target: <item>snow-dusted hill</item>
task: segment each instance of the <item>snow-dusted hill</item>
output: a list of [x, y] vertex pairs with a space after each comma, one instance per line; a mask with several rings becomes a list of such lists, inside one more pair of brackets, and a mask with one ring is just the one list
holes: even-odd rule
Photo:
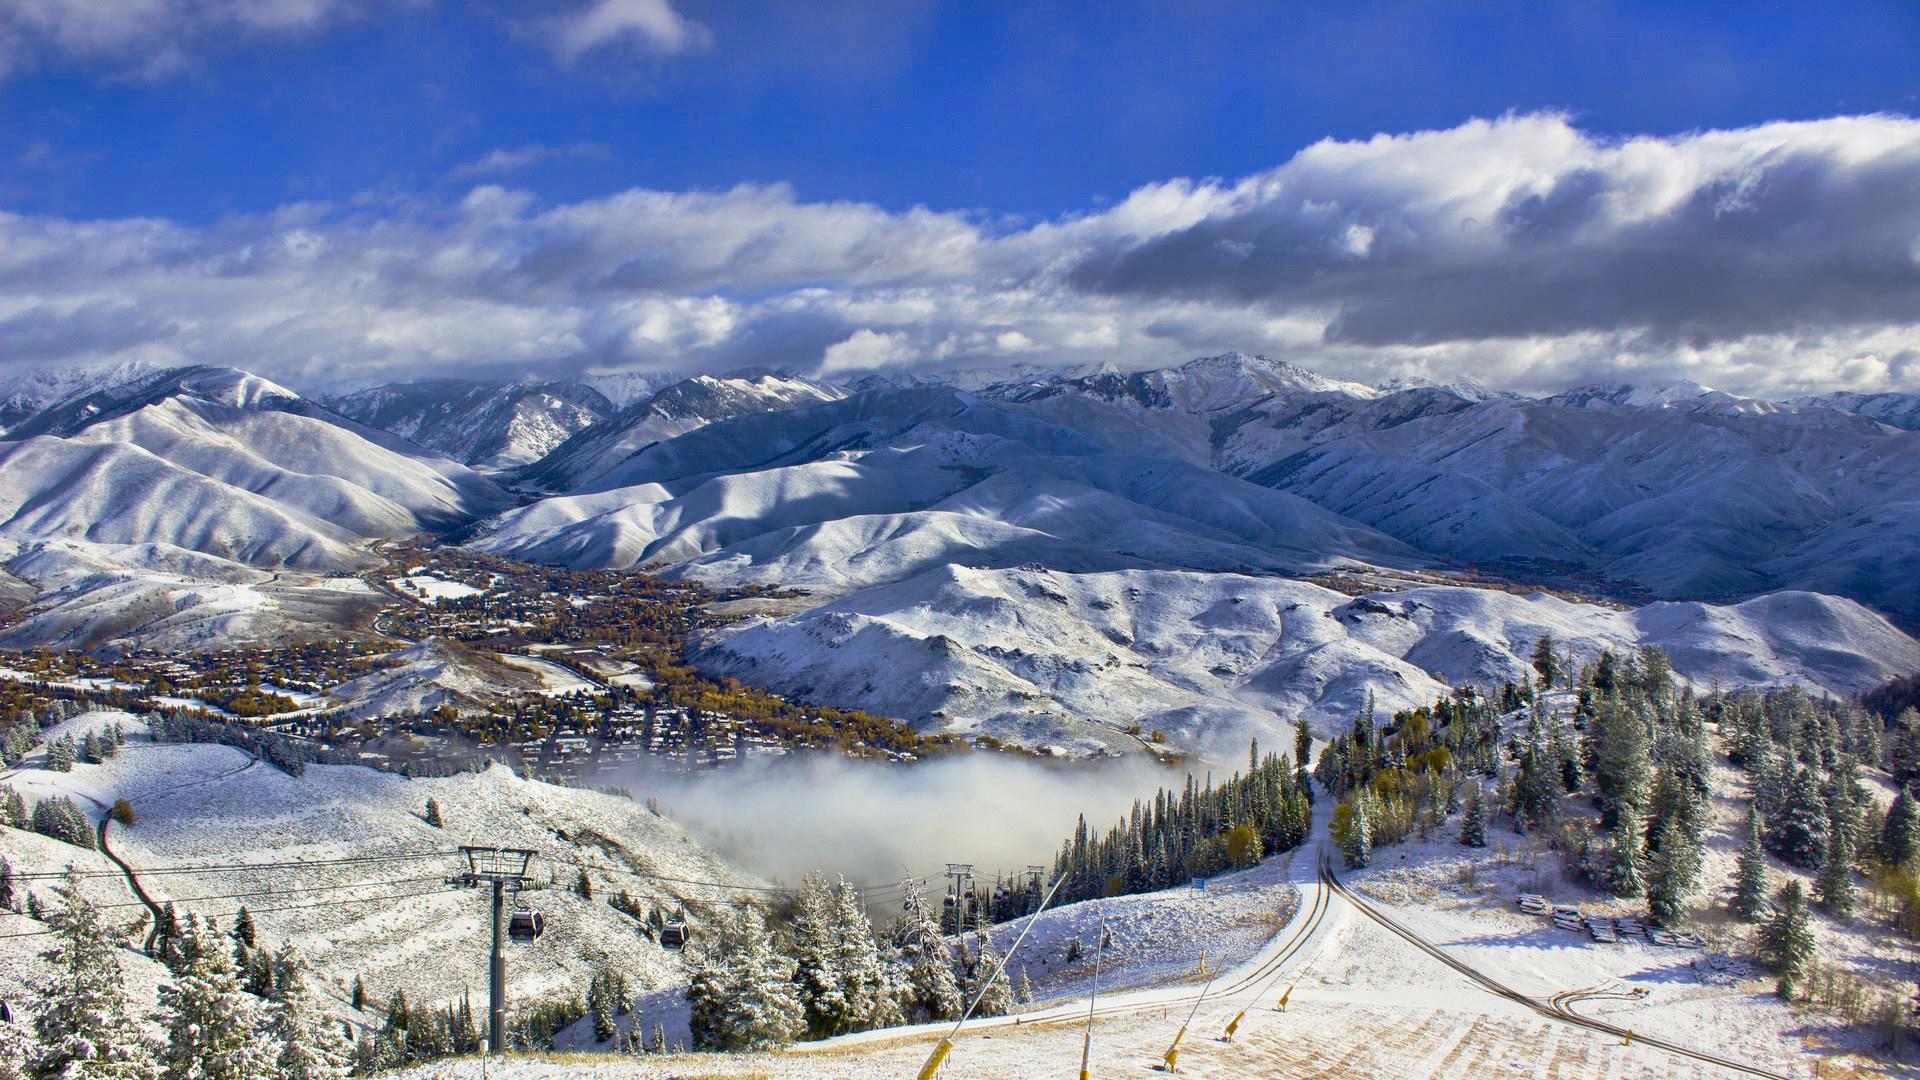
[[798, 408], [843, 398], [846, 392], [838, 387], [794, 376], [766, 373], [725, 376], [698, 375], [669, 385], [622, 409], [618, 414], [574, 435], [524, 470], [521, 479], [538, 489], [561, 492], [604, 486], [603, 478], [630, 456], [647, 447], [723, 419]]
[[617, 408], [595, 388], [578, 382], [480, 382], [451, 379], [437, 379], [383, 385], [328, 400], [329, 407], [355, 420], [409, 439], [421, 446], [475, 467], [495, 471], [522, 467], [541, 458], [575, 434], [611, 416]]
[[952, 565], [900, 583], [866, 590], [801, 614], [731, 627], [695, 654], [700, 667], [810, 699], [863, 708], [909, 720], [924, 729], [987, 733], [1033, 745], [1057, 743], [1079, 750], [1139, 744], [1123, 730], [1134, 723], [1192, 748], [1243, 745], [1248, 734], [1284, 738], [1280, 726], [1303, 714], [1323, 733], [1351, 719], [1372, 693], [1382, 714], [1430, 702], [1451, 684], [1496, 685], [1528, 674], [1527, 657], [1542, 633], [1572, 644], [1583, 662], [1603, 648], [1664, 647], [1682, 676], [1728, 688], [1793, 681], [1848, 695], [1920, 666], [1920, 644], [1853, 602], [1805, 593], [1781, 593], [1729, 607], [1663, 602], [1633, 612], [1465, 587], [1429, 587], [1354, 598], [1310, 583], [1238, 575], [1132, 571], [1075, 575], [1034, 568], [975, 570]]
[[1147, 566], [1309, 572], [1346, 559], [1412, 565], [1420, 557], [1402, 544], [1289, 496], [1178, 461], [1104, 451], [1084, 436], [946, 388], [873, 391], [827, 405], [724, 421], [639, 451], [601, 477], [599, 491], [547, 499], [503, 516], [475, 542], [480, 548], [516, 557], [579, 567], [663, 566], [711, 582], [766, 581], [836, 592], [886, 582], [944, 564], [1007, 566], [1036, 562], [1082, 571]]
[[430, 455], [399, 438], [349, 421], [267, 380], [233, 369], [181, 368], [59, 402], [14, 428], [11, 441], [0, 442], [0, 534], [24, 542], [59, 539], [116, 544], [163, 544], [257, 566], [339, 571], [369, 564], [358, 546], [363, 539], [451, 529], [504, 507], [510, 500], [498, 486], [463, 465]]
[[[1296, 374], [1300, 370], [1258, 357], [1227, 356], [1127, 376], [1037, 377], [986, 391], [1009, 406], [1070, 427], [1105, 445], [1167, 453], [1287, 491], [1395, 536], [1432, 555], [1468, 562], [1605, 576], [1661, 597], [1732, 598], [1782, 588], [1831, 589], [1909, 619], [1920, 618], [1920, 602], [1901, 574], [1885, 573], [1886, 549], [1857, 539], [1900, 532], [1910, 515], [1899, 507], [1920, 495], [1920, 433], [1911, 432], [1912, 395], [1836, 396], [1788, 404], [1740, 398], [1685, 381], [1587, 386], [1540, 400], [1493, 394], [1469, 387], [1425, 386], [1381, 390]], [[1901, 560], [1920, 555], [1911, 529], [1891, 538]]]
[[490, 653], [476, 652], [446, 641], [429, 639], [390, 654], [399, 666], [376, 671], [335, 687], [331, 695], [352, 716], [369, 717], [426, 712], [447, 705], [466, 715], [504, 707], [510, 698], [542, 692], [547, 684], [537, 673], [502, 662]]
[[[143, 873], [142, 884], [157, 902], [176, 901], [181, 911], [219, 916], [224, 927], [243, 902], [255, 913], [259, 932], [270, 944], [293, 939], [317, 966], [328, 1011], [377, 1025], [389, 993], [403, 989], [412, 1001], [445, 1002], [471, 990], [484, 1002], [488, 941], [486, 897], [480, 891], [448, 890], [445, 879], [465, 866], [453, 850], [459, 844], [522, 847], [538, 852], [533, 869], [542, 888], [517, 898], [543, 910], [548, 930], [539, 943], [513, 946], [508, 966], [512, 993], [521, 1000], [547, 989], [578, 989], [599, 963], [615, 964], [638, 989], [683, 981], [681, 956], [657, 946], [604, 900], [621, 889], [675, 907], [741, 894], [686, 882], [755, 883], [701, 847], [676, 826], [627, 798], [524, 780], [504, 768], [444, 779], [408, 779], [355, 766], [312, 766], [297, 779], [224, 746], [154, 745], [136, 739], [104, 765], [78, 764], [70, 774], [21, 769], [6, 781], [30, 799], [69, 793], [95, 818], [116, 798], [130, 798], [138, 817], [132, 828], [111, 827], [111, 847], [136, 868], [279, 865], [275, 868]], [[111, 868], [71, 847], [0, 827], [15, 872], [55, 872], [70, 860], [87, 869]], [[44, 937], [0, 940], [0, 994], [19, 1001], [16, 959], [45, 947]], [[91, 879], [87, 889], [123, 923], [140, 909], [119, 877]], [[355, 975], [366, 979], [370, 1012], [353, 1015], [345, 999]], [[569, 888], [585, 867], [598, 899], [585, 900]], [[446, 827], [428, 826], [422, 813], [428, 797], [439, 802]]]
[[360, 578], [285, 570], [268, 572], [199, 552], [160, 543], [117, 545], [45, 540], [22, 546], [0, 539], [0, 565], [39, 594], [21, 618], [0, 632], [0, 648], [110, 649], [135, 642], [163, 650], [218, 648], [240, 643], [273, 643], [331, 637], [369, 615], [384, 599]]
[[1869, 394], [1843, 392], [1799, 399], [1796, 404], [1828, 408], [1859, 415], [1895, 427], [1911, 431], [1920, 430], [1920, 393], [1905, 393], [1893, 392]]

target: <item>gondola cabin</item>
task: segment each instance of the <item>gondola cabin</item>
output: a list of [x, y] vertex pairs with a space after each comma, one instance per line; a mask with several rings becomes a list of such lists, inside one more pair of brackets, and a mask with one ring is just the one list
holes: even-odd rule
[[513, 941], [524, 944], [536, 941], [544, 933], [544, 917], [540, 911], [523, 907], [513, 912], [508, 922], [508, 935]]
[[673, 920], [666, 923], [660, 934], [660, 944], [664, 947], [670, 949], [680, 949], [685, 945], [688, 935], [688, 924], [683, 920]]

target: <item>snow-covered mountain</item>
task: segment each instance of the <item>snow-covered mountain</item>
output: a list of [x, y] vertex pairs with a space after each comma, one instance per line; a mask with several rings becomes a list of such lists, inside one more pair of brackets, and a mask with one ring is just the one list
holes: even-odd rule
[[796, 376], [762, 373], [724, 376], [699, 375], [669, 385], [622, 409], [618, 414], [572, 436], [522, 472], [522, 481], [538, 489], [565, 493], [600, 484], [605, 475], [629, 457], [647, 447], [723, 419], [804, 407], [846, 397], [845, 389]]
[[71, 365], [32, 369], [0, 378], [0, 438], [24, 421], [59, 402], [121, 387], [151, 376], [162, 370], [159, 366], [141, 361], [124, 361], [105, 365]]
[[700, 667], [799, 696], [883, 712], [932, 731], [981, 732], [1030, 745], [1123, 749], [1156, 729], [1181, 746], [1218, 748], [1244, 745], [1247, 734], [1284, 738], [1283, 724], [1304, 715], [1323, 735], [1350, 720], [1373, 694], [1382, 713], [1431, 702], [1451, 685], [1493, 686], [1528, 675], [1527, 656], [1543, 633], [1573, 644], [1583, 662], [1602, 650], [1661, 645], [1685, 678], [1735, 688], [1791, 681], [1846, 696], [1920, 666], [1920, 644], [1852, 601], [1806, 593], [1778, 593], [1728, 607], [1661, 602], [1633, 612], [1483, 589], [1435, 586], [1354, 597], [1305, 582], [1225, 574], [1149, 571], [1072, 574], [1031, 567], [987, 571], [945, 565], [896, 584], [866, 590], [800, 614], [729, 627], [695, 653]]
[[636, 451], [578, 494], [547, 499], [500, 517], [475, 543], [486, 551], [581, 568], [659, 566], [710, 582], [772, 581], [835, 593], [896, 580], [944, 564], [1005, 567], [1034, 562], [1079, 572], [1141, 566], [1307, 573], [1347, 560], [1412, 565], [1422, 561], [1413, 549], [1296, 498], [1177, 460], [1107, 451], [1077, 432], [1014, 412], [961, 391], [934, 388], [872, 391], [826, 405], [722, 421]]
[[[1891, 564], [1920, 556], [1912, 502], [1920, 496], [1920, 435], [1881, 425], [1902, 415], [1898, 396], [1821, 406], [1740, 398], [1686, 382], [1583, 387], [1544, 399], [1488, 394], [1470, 387], [1424, 386], [1384, 391], [1300, 378], [1255, 378], [1279, 366], [1259, 358], [1227, 357], [1123, 377], [1038, 379], [986, 391], [1011, 407], [1073, 428], [1101, 444], [1170, 454], [1289, 492], [1401, 539], [1430, 555], [1528, 576], [1572, 575], [1663, 598], [1735, 598], [1781, 588], [1831, 589], [1907, 619], [1920, 619], [1920, 590]], [[1239, 376], [1233, 392], [1213, 393], [1223, 366]], [[1859, 543], [1870, 535], [1893, 545]]]
[[1833, 409], [1858, 415], [1909, 431], [1920, 430], [1920, 393], [1887, 392], [1866, 394], [1846, 392], [1797, 399], [1795, 404]]
[[451, 378], [386, 384], [328, 400], [329, 406], [347, 417], [406, 438], [423, 447], [484, 470], [501, 471], [533, 463], [577, 433], [611, 416], [617, 410], [611, 401], [591, 386], [576, 382], [477, 382]]
[[463, 465], [433, 456], [395, 436], [352, 422], [268, 380], [238, 370], [200, 367], [166, 371], [128, 384], [65, 398], [22, 423], [0, 447], [0, 535], [22, 542], [57, 540], [126, 545], [159, 544], [259, 567], [341, 572], [369, 564], [362, 540], [455, 528], [505, 507], [511, 500], [498, 486]]

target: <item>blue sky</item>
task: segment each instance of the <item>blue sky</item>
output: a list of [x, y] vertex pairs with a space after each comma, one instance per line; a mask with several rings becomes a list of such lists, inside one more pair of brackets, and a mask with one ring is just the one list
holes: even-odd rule
[[[1703, 154], [1695, 136], [1793, 120], [1792, 151], [1858, 163], [1817, 127], [1832, 118], [1920, 113], [1920, 4], [1226, 3], [776, 5], [678, 0], [591, 0], [557, 3], [336, 0], [131, 0], [112, 18], [96, 0], [0, 0], [0, 212], [61, 244], [100, 244], [81, 224], [153, 222], [166, 230], [175, 278], [152, 253], [124, 296], [74, 270], [69, 291], [0, 276], [0, 344], [48, 362], [265, 353], [260, 365], [361, 380], [398, 365], [469, 363], [445, 309], [479, 305], [546, 347], [497, 349], [481, 366], [569, 369], [743, 363], [806, 367], [844, 344], [838, 363], [989, 363], [1018, 352], [1030, 361], [1143, 363], [1219, 346], [1274, 351], [1317, 339], [1304, 359], [1363, 377], [1465, 373], [1519, 386], [1568, 379], [1625, 350], [1629, 366], [1749, 385], [1886, 386], [1908, 377], [1904, 273], [1745, 335], [1742, 305], [1675, 313], [1597, 281], [1604, 315], [1502, 320], [1423, 317], [1370, 269], [1343, 291], [1286, 288], [1302, 267], [1273, 251], [1236, 271], [1180, 260], [1144, 271], [1145, 250], [1179, 252], [1164, 230], [1201, 230], [1217, 250], [1256, 251], [1276, 224], [1233, 203], [1232, 187], [1291, 167], [1311, 145], [1451, 132], [1464, 153], [1472, 120], [1512, 117], [1497, 152], [1516, 154], [1502, 199], [1537, 197], [1525, 158], [1546, 117], [1581, 143], [1545, 169], [1561, 183], [1592, 169], [1592, 155], [1638, 135]], [[511, 261], [518, 292], [493, 279], [448, 283], [394, 317], [407, 327], [351, 330], [322, 310], [274, 312], [278, 335], [244, 341], [212, 322], [213, 299], [181, 300], [180, 249], [192, 248], [201, 287], [266, 238], [367, 266], [394, 238], [445, 255], [495, 185], [512, 198], [488, 203], [495, 272]], [[626, 198], [642, 191], [683, 197], [759, 192], [714, 212], [724, 234], [670, 238], [697, 265], [579, 276], [530, 274], [566, 255], [548, 246], [556, 221], [660, 241], [637, 217], [682, 211]], [[1132, 235], [1123, 254], [1110, 236], [1048, 246], [1060, 228], [1176, 183], [1199, 185], [1225, 201]], [[801, 230], [782, 214], [818, 217], [844, 203], [886, 248], [792, 255], [779, 275], [745, 270], [752, 247]], [[1411, 203], [1347, 213], [1334, 246], [1364, 235], [1369, 259], [1418, 216]], [[813, 287], [837, 290], [845, 303], [831, 314], [765, 306]], [[1386, 182], [1414, 152], [1359, 181], [1373, 199], [1422, 199]], [[1013, 311], [1007, 281], [1044, 281], [1046, 305]], [[1768, 213], [1842, 213], [1831, 189]], [[1906, 128], [1875, 134], [1876, 152], [1907, 162]], [[1464, 290], [1504, 287], [1484, 265], [1448, 281]], [[1905, 228], [1904, 209], [1890, 206], [1855, 229]], [[928, 241], [974, 252], [962, 268], [928, 256]], [[1129, 326], [1117, 310], [1152, 300], [1164, 309]], [[1738, 169], [1772, 168], [1766, 147], [1752, 144]], [[936, 323], [909, 327], [899, 307], [911, 299]], [[1856, 178], [1884, 196], [1900, 187], [1877, 174]], [[1702, 351], [1744, 340], [1743, 353], [1702, 359]], [[759, 220], [759, 239], [741, 240], [732, 223]], [[953, 234], [912, 218], [928, 207]], [[705, 257], [733, 243], [724, 267]], [[874, 262], [914, 267], [875, 275]]]

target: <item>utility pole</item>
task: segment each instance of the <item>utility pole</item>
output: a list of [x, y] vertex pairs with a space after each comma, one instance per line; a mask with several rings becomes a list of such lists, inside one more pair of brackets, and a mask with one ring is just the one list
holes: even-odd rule
[[469, 887], [492, 885], [492, 941], [489, 971], [490, 1011], [489, 1044], [492, 1054], [503, 1054], [505, 1050], [506, 1010], [506, 966], [505, 945], [506, 923], [505, 896], [509, 888], [516, 892], [528, 886], [527, 868], [534, 852], [529, 850], [464, 846], [460, 849], [468, 861], [468, 870], [453, 880], [453, 884]]
[[974, 872], [974, 864], [947, 863], [945, 875], [953, 879], [952, 893], [954, 918], [949, 932], [960, 933], [964, 931], [966, 916], [965, 906], [971, 891], [970, 887]]

